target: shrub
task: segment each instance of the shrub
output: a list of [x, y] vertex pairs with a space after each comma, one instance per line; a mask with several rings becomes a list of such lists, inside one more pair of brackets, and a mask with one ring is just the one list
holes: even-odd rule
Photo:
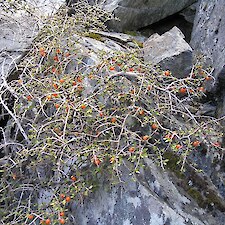
[[[121, 165], [125, 164], [130, 167], [131, 175], [136, 175], [144, 165], [143, 158], [151, 156], [163, 169], [169, 159], [164, 157], [169, 150], [180, 157], [180, 167], [183, 172], [189, 155], [202, 147], [206, 148], [210, 151], [222, 150], [220, 144], [214, 145], [220, 141], [220, 135], [219, 121], [214, 118], [196, 115], [200, 100], [205, 94], [203, 86], [210, 75], [207, 70], [203, 70], [197, 63], [194, 67], [190, 75], [182, 79], [177, 79], [168, 71], [163, 71], [144, 62], [139, 49], [127, 49], [123, 51], [95, 51], [82, 45], [82, 36], [88, 36], [88, 28], [105, 29], [104, 22], [112, 17], [100, 9], [89, 5], [83, 1], [81, 11], [81, 5], [77, 4], [77, 14], [73, 17], [67, 17], [63, 9], [47, 23], [33, 44], [29, 52], [18, 67], [21, 72], [19, 78], [3, 86], [1, 92], [1, 100], [6, 110], [12, 117], [9, 123], [8, 131], [13, 130], [11, 137], [15, 142], [5, 142], [4, 146], [8, 147], [8, 163], [3, 167], [4, 171], [1, 180], [1, 203], [3, 207], [0, 211], [3, 223], [18, 224], [26, 223], [37, 224], [42, 220], [47, 224], [61, 222], [65, 223], [71, 201], [77, 202], [94, 190], [98, 186], [98, 182], [102, 175], [106, 175], [113, 181], [121, 181], [123, 176], [120, 169]], [[15, 102], [12, 110], [6, 107], [4, 99], [5, 94], [10, 92], [14, 96]], [[93, 54], [98, 57], [96, 61], [92, 59]], [[89, 65], [90, 60], [95, 63]]]

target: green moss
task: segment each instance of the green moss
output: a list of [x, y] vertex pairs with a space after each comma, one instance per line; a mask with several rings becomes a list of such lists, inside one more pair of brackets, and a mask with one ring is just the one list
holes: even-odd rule
[[178, 165], [179, 160], [180, 162], [180, 158], [173, 153], [168, 151], [164, 153], [164, 159], [168, 159], [168, 161], [166, 165], [166, 169], [167, 168], [176, 174], [177, 177], [182, 179], [186, 177], [185, 176], [184, 173], [180, 171], [180, 167]]
[[204, 199], [202, 195], [199, 191], [194, 188], [191, 188], [187, 190], [187, 192], [197, 203], [200, 207], [204, 208], [206, 204]]
[[101, 35], [91, 32], [87, 34], [86, 37], [89, 37], [99, 41], [102, 41], [102, 39]]
[[143, 48], [143, 42], [140, 42], [136, 40], [131, 41], [136, 44], [141, 48]]
[[139, 34], [135, 31], [124, 31], [125, 34], [133, 36], [137, 36]]

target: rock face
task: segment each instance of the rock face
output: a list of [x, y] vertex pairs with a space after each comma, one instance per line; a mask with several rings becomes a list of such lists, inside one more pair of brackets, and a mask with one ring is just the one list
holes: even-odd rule
[[196, 13], [196, 8], [197, 10], [198, 3], [195, 3], [191, 5], [180, 12], [179, 14], [185, 18], [185, 20], [189, 22], [190, 23], [194, 23], [194, 21]]
[[225, 17], [224, 18], [225, 12], [225, 1], [221, 0], [215, 1], [205, 0], [201, 0], [199, 6], [197, 10], [197, 14], [195, 19], [194, 26], [192, 34], [191, 45], [193, 48], [196, 55], [201, 54], [206, 56], [206, 64], [210, 64], [215, 68], [214, 75], [217, 77], [223, 67], [225, 63]]
[[174, 76], [179, 77], [184, 77], [188, 75], [192, 66], [192, 50], [190, 46], [184, 41], [184, 36], [180, 30], [176, 26], [169, 31], [160, 36], [160, 35], [156, 34], [152, 35], [144, 44], [144, 55], [145, 61], [154, 65], [159, 64], [164, 70], [168, 70], [168, 69], [172, 72]]
[[81, 204], [74, 204], [73, 209], [77, 224], [84, 225], [88, 224], [91, 225], [99, 224], [104, 225], [171, 225], [181, 225], [190, 224], [204, 225], [221, 224], [214, 217], [200, 209], [192, 199], [181, 192], [170, 177], [168, 173], [160, 169], [149, 159], [145, 161], [146, 163], [146, 169], [139, 174], [135, 182], [131, 180], [131, 176], [128, 175], [128, 171], [124, 170], [122, 179], [126, 182], [120, 185], [116, 185], [107, 189], [107, 182], [105, 180], [104, 189], [101, 189], [85, 200], [83, 205]]
[[43, 1], [43, 0], [36, 3], [32, 1], [28, 1], [28, 3], [31, 3], [34, 10], [33, 14], [26, 13], [23, 9], [19, 9], [15, 13], [5, 12], [0, 8], [1, 12], [0, 17], [0, 31], [1, 29], [0, 38], [0, 58], [1, 76], [7, 76], [10, 70], [16, 66], [16, 65], [24, 55], [24, 53], [28, 50], [30, 45], [34, 39], [37, 35], [39, 30], [43, 24], [39, 19], [40, 15], [45, 16], [51, 15], [53, 13], [59, 8], [60, 4], [62, 4], [63, 0], [51, 1], [53, 0]]
[[[168, 165], [168, 171], [163, 171], [150, 157], [144, 159], [145, 169], [141, 169], [139, 174], [134, 176], [136, 181], [132, 181], [128, 170], [129, 164], [125, 159], [121, 167], [121, 184], [110, 185], [106, 175], [99, 174], [99, 188], [87, 197], [80, 196], [79, 202], [68, 203], [70, 208], [65, 212], [71, 215], [68, 224], [91, 225], [203, 225], [225, 224], [225, 207], [223, 199], [225, 195], [224, 178], [224, 164], [221, 158], [217, 164], [214, 156], [210, 159], [210, 154], [216, 154], [212, 146], [208, 148], [212, 151], [206, 154], [204, 147], [201, 143], [191, 156], [191, 161], [204, 171], [200, 174], [196, 172], [191, 163], [183, 175], [177, 168], [177, 161], [170, 157], [171, 166]], [[143, 37], [133, 37], [119, 33], [93, 31], [83, 38], [75, 34], [71, 39], [76, 47], [76, 54], [69, 54], [68, 59], [64, 58], [64, 62], [69, 62], [65, 68], [65, 76], [72, 74], [81, 64], [80, 75], [85, 75], [83, 81], [85, 87], [83, 93], [86, 102], [92, 93], [98, 92], [101, 84], [92, 79], [91, 67], [101, 68], [106, 64], [105, 69], [96, 72], [98, 76], [105, 75], [108, 70], [109, 65], [115, 65], [109, 70], [110, 79], [124, 77], [128, 76], [127, 82], [122, 83], [123, 89], [119, 96], [129, 88], [130, 81], [135, 82], [138, 72], [131, 67], [128, 74], [124, 71], [128, 71], [127, 62], [123, 62], [122, 56], [118, 60], [117, 64], [114, 64], [115, 59], [110, 57], [115, 52], [126, 52], [129, 47], [141, 50], [137, 43], [144, 41]], [[160, 64], [163, 69], [169, 69], [177, 77], [187, 76], [192, 65], [192, 48], [184, 41], [184, 37], [178, 28], [174, 28], [162, 35], [154, 34], [144, 43], [144, 55], [146, 63]], [[146, 12], [149, 6], [149, 14], [158, 12], [157, 20], [172, 12], [179, 10], [194, 1], [175, 1], [165, 1], [146, 1], [111, 1], [111, 8], [115, 7], [115, 12], [123, 11], [125, 15], [129, 7], [133, 8], [128, 16], [131, 21], [121, 21], [121, 30], [133, 23], [132, 12], [135, 20], [134, 28], [145, 23], [142, 12]], [[45, 189], [38, 188], [40, 196], [38, 203], [50, 203], [53, 195], [51, 186], [44, 185]], [[71, 157], [70, 162], [62, 173], [68, 177], [71, 170], [71, 165], [75, 164], [76, 158]], [[103, 52], [107, 57], [103, 63], [99, 62], [98, 53]], [[38, 179], [44, 179], [47, 173], [43, 170], [38, 171]], [[82, 63], [78, 64], [75, 57], [77, 53], [83, 56]], [[143, 4], [143, 10], [138, 14], [135, 9], [141, 5], [138, 4]], [[60, 130], [51, 129], [51, 135], [54, 131], [59, 140]], [[145, 127], [140, 124], [138, 128], [151, 132], [149, 127]], [[152, 87], [146, 86], [144, 100]], [[35, 75], [46, 77], [51, 75], [40, 72]], [[13, 42], [15, 49], [20, 49], [19, 42]], [[73, 131], [78, 127], [75, 119], [68, 124], [75, 124]], [[188, 121], [176, 121], [182, 130], [182, 124]], [[53, 65], [57, 65], [59, 59], [55, 56]], [[181, 101], [176, 102], [176, 106], [185, 99], [181, 95]], [[106, 105], [105, 98], [102, 98], [102, 105]], [[118, 87], [121, 83], [117, 81], [114, 86]], [[159, 10], [153, 9], [153, 5], [158, 6]], [[122, 72], [121, 67], [121, 62], [125, 64]], [[218, 143], [214, 143], [219, 148], [224, 151]], [[206, 107], [206, 111], [215, 111]], [[159, 140], [159, 136], [151, 136]], [[65, 40], [66, 49], [69, 45]], [[153, 16], [148, 16], [152, 22]], [[164, 78], [158, 81], [164, 83]], [[122, 126], [127, 128], [124, 121]], [[26, 47], [28, 42], [21, 46]], [[151, 106], [147, 104], [142, 104], [147, 107]], [[146, 112], [152, 110], [148, 107]], [[165, 8], [160, 8], [163, 3]], [[169, 12], [164, 12], [166, 7]], [[38, 218], [35, 223], [40, 223]], [[153, 95], [157, 94], [153, 89]], [[72, 98], [75, 93], [71, 92]], [[174, 122], [171, 129], [175, 127]], [[63, 39], [66, 38], [63, 32]], [[74, 113], [72, 118], [77, 116]], [[60, 52], [60, 57], [64, 57]], [[201, 137], [203, 142], [205, 137]], [[48, 164], [48, 168], [53, 165]], [[80, 94], [76, 99], [80, 98]], [[179, 94], [176, 99], [179, 99]]]
[[[180, 11], [195, 2], [197, 0], [182, 0], [178, 1], [174, 0], [154, 0], [149, 1], [143, 0], [135, 1], [137, 0], [110, 0], [102, 1], [102, 0], [98, 2], [100, 2], [106, 10], [114, 12], [116, 17], [120, 18], [120, 21], [116, 21], [110, 24], [115, 30], [120, 31], [131, 30], [135, 30], [149, 25]], [[71, 0], [71, 3], [78, 1], [76, 0]]]

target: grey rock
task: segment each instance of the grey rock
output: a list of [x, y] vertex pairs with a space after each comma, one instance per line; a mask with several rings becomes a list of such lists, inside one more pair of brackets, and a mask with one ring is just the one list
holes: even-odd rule
[[108, 0], [104, 4], [104, 8], [115, 13], [115, 16], [121, 20], [119, 22], [115, 20], [112, 24], [113, 28], [120, 31], [129, 30], [135, 30], [147, 26], [176, 13], [195, 2], [197, 0], [182, 0], [178, 1], [174, 0], [153, 0], [149, 1], [143, 0], [135, 1], [137, 0], [116, 0], [112, 1]]
[[152, 35], [144, 44], [144, 58], [145, 62], [150, 63], [154, 65], [158, 64], [165, 70], [170, 70], [174, 76], [179, 77], [184, 77], [188, 75], [192, 66], [192, 50], [188, 43], [184, 41], [184, 36], [180, 30], [176, 26], [169, 31], [160, 36], [160, 35], [156, 34]]
[[26, 2], [33, 9], [33, 13], [28, 13], [22, 10], [19, 10], [14, 13], [4, 12], [1, 8], [0, 21], [0, 67], [1, 69], [0, 78], [4, 76], [6, 78], [13, 67], [17, 67], [16, 66], [29, 48], [30, 45], [36, 36], [37, 36], [38, 32], [43, 25], [41, 17], [49, 16], [57, 10], [63, 2], [63, 0], [59, 0], [55, 1], [51, 0], [42, 0], [34, 2], [30, 0]]
[[166, 224], [175, 225], [183, 225], [187, 224], [191, 225], [207, 225], [218, 224], [215, 218], [208, 214], [203, 210], [199, 209], [195, 202], [189, 197], [184, 195], [174, 183], [171, 179], [169, 173], [163, 171], [153, 163], [150, 159], [145, 159], [146, 169], [144, 170], [137, 176], [135, 181], [132, 181], [127, 169], [124, 167], [122, 180], [123, 178], [124, 183], [110, 187], [107, 180], [101, 182], [101, 188], [92, 195], [86, 198], [82, 204], [76, 203], [72, 206], [73, 214], [76, 219], [76, 224], [83, 225], [87, 224], [92, 225], [98, 224], [105, 225], [154, 225], [162, 225]]
[[194, 23], [194, 21], [196, 13], [197, 7], [198, 7], [198, 3], [195, 3], [191, 5], [180, 12], [179, 14], [184, 17], [186, 21], [190, 23]]
[[198, 8], [197, 13], [194, 24], [191, 41], [191, 46], [193, 47], [195, 55], [204, 55], [206, 58], [205, 64], [213, 66], [215, 68], [214, 75], [216, 79], [225, 64], [225, 16], [224, 18], [225, 12], [225, 1], [223, 0], [214, 1], [208, 0], [201, 0]]
[[[178, 12], [192, 4], [197, 0], [182, 0], [178, 1], [174, 0], [142, 0], [136, 1], [138, 0], [97, 0], [99, 1], [87, 0], [91, 4], [98, 4], [109, 12], [113, 12], [117, 18], [120, 19], [109, 23], [110, 27], [117, 31], [136, 30], [143, 27], [150, 25]], [[77, 3], [77, 0], [68, 0], [67, 2], [71, 7], [72, 3]]]

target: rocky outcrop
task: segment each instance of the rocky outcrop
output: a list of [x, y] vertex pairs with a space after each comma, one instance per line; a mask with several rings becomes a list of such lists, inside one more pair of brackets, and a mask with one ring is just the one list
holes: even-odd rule
[[223, 224], [216, 218], [215, 218], [207, 212], [200, 209], [193, 199], [193, 198], [186, 194], [178, 187], [169, 173], [156, 166], [152, 160], [148, 159], [145, 162], [146, 167], [135, 179], [135, 181], [132, 181], [128, 170], [123, 168], [123, 180], [122, 184], [110, 186], [105, 178], [100, 184], [101, 188], [84, 200], [83, 204], [76, 202], [72, 207], [73, 212], [76, 219], [77, 224], [82, 225], [88, 224], [93, 225], [99, 224], [104, 225], [141, 225], [196, 225], [202, 225]]
[[[30, 45], [38, 33], [44, 22], [40, 20], [40, 16], [49, 16], [57, 10], [61, 4], [62, 4], [63, 0], [51, 1], [53, 0], [47, 0], [49, 1], [29, 2], [33, 4], [29, 5], [30, 8], [27, 12], [19, 8], [15, 12], [5, 11], [0, 8], [1, 12], [0, 17], [0, 60], [1, 76], [7, 77], [10, 70], [15, 67], [20, 60], [29, 49]], [[29, 13], [32, 8], [33, 12]], [[1, 79], [0, 83], [2, 83]]]
[[[42, 220], [52, 216], [52, 223], [58, 223], [61, 210], [66, 214], [66, 224], [93, 225], [206, 225], [225, 224], [225, 206], [223, 201], [225, 194], [223, 152], [220, 141], [218, 121], [213, 121], [211, 117], [204, 117], [202, 121], [198, 120], [201, 114], [196, 113], [200, 104], [195, 102], [202, 93], [202, 89], [198, 90], [196, 84], [201, 79], [177, 79], [148, 64], [160, 64], [163, 69], [169, 69], [177, 77], [187, 76], [191, 67], [192, 51], [189, 45], [183, 40], [184, 36], [176, 27], [162, 35], [153, 35], [144, 43], [145, 65], [141, 49], [144, 37], [134, 37], [125, 34], [105, 31], [87, 30], [84, 34], [79, 33], [83, 26], [73, 27], [75, 23], [67, 23], [63, 19], [60, 26], [49, 20], [51, 29], [44, 30], [41, 34], [46, 43], [37, 43], [30, 53], [24, 59], [20, 65], [24, 72], [18, 81], [11, 84], [17, 100], [14, 112], [17, 116], [10, 121], [13, 128], [9, 127], [10, 138], [18, 144], [8, 157], [12, 157], [6, 175], [4, 191], [7, 198], [0, 198], [10, 212], [11, 205], [4, 202], [12, 197], [15, 209], [23, 207], [33, 214], [29, 217], [21, 217], [19, 210], [12, 219], [19, 219], [13, 224], [30, 223], [40, 224]], [[21, 120], [21, 125], [28, 134], [31, 143], [27, 146], [25, 141], [20, 143], [22, 130], [18, 125], [18, 132], [13, 131], [17, 120]], [[131, 163], [138, 159], [134, 169], [136, 169], [143, 157], [143, 163], [138, 170], [129, 170]], [[0, 213], [8, 223], [10, 219], [3, 208]], [[47, 34], [53, 37], [57, 34], [56, 40], [45, 39]], [[139, 6], [137, 1], [129, 1], [133, 7]], [[164, 1], [167, 7], [175, 1]], [[201, 111], [215, 111], [208, 108]], [[119, 3], [122, 9], [121, 1], [110, 1]], [[180, 167], [181, 163], [183, 169], [181, 174]], [[40, 208], [32, 203], [38, 203]], [[8, 86], [0, 89], [4, 91]], [[162, 157], [170, 161], [163, 161]], [[115, 180], [112, 179], [115, 171]], [[116, 185], [109, 184], [114, 181]], [[159, 18], [164, 16], [160, 13]]]
[[[178, 1], [174, 0], [157, 0], [153, 1], [139, 0], [140, 1], [132, 0], [108, 0], [104, 1], [100, 0], [100, 4], [102, 4], [102, 7], [108, 11], [113, 12], [115, 16], [119, 18], [119, 21], [115, 21], [109, 24], [113, 29], [118, 31], [135, 30], [149, 25], [180, 11], [195, 2], [197, 0], [182, 0]], [[70, 0], [72, 1], [67, 1], [72, 3], [78, 0]]]
[[193, 24], [194, 22], [195, 17], [196, 13], [196, 10], [199, 3], [195, 3], [191, 5], [180, 12], [179, 14], [184, 17], [184, 19], [188, 22]]
[[192, 34], [191, 45], [193, 48], [196, 55], [204, 55], [206, 59], [205, 64], [210, 65], [215, 68], [214, 75], [216, 77], [218, 76], [221, 70], [225, 64], [225, 17], [224, 18], [225, 12], [225, 1], [221, 0], [216, 1], [206, 0], [201, 0], [197, 12], [195, 20]]
[[188, 76], [192, 66], [192, 50], [190, 46], [184, 41], [184, 36], [180, 30], [176, 27], [175, 27], [161, 36], [157, 34], [150, 36], [148, 40], [144, 44], [144, 57], [145, 61], [154, 65], [158, 64], [165, 70], [170, 70], [174, 76], [179, 77], [184, 77]]

